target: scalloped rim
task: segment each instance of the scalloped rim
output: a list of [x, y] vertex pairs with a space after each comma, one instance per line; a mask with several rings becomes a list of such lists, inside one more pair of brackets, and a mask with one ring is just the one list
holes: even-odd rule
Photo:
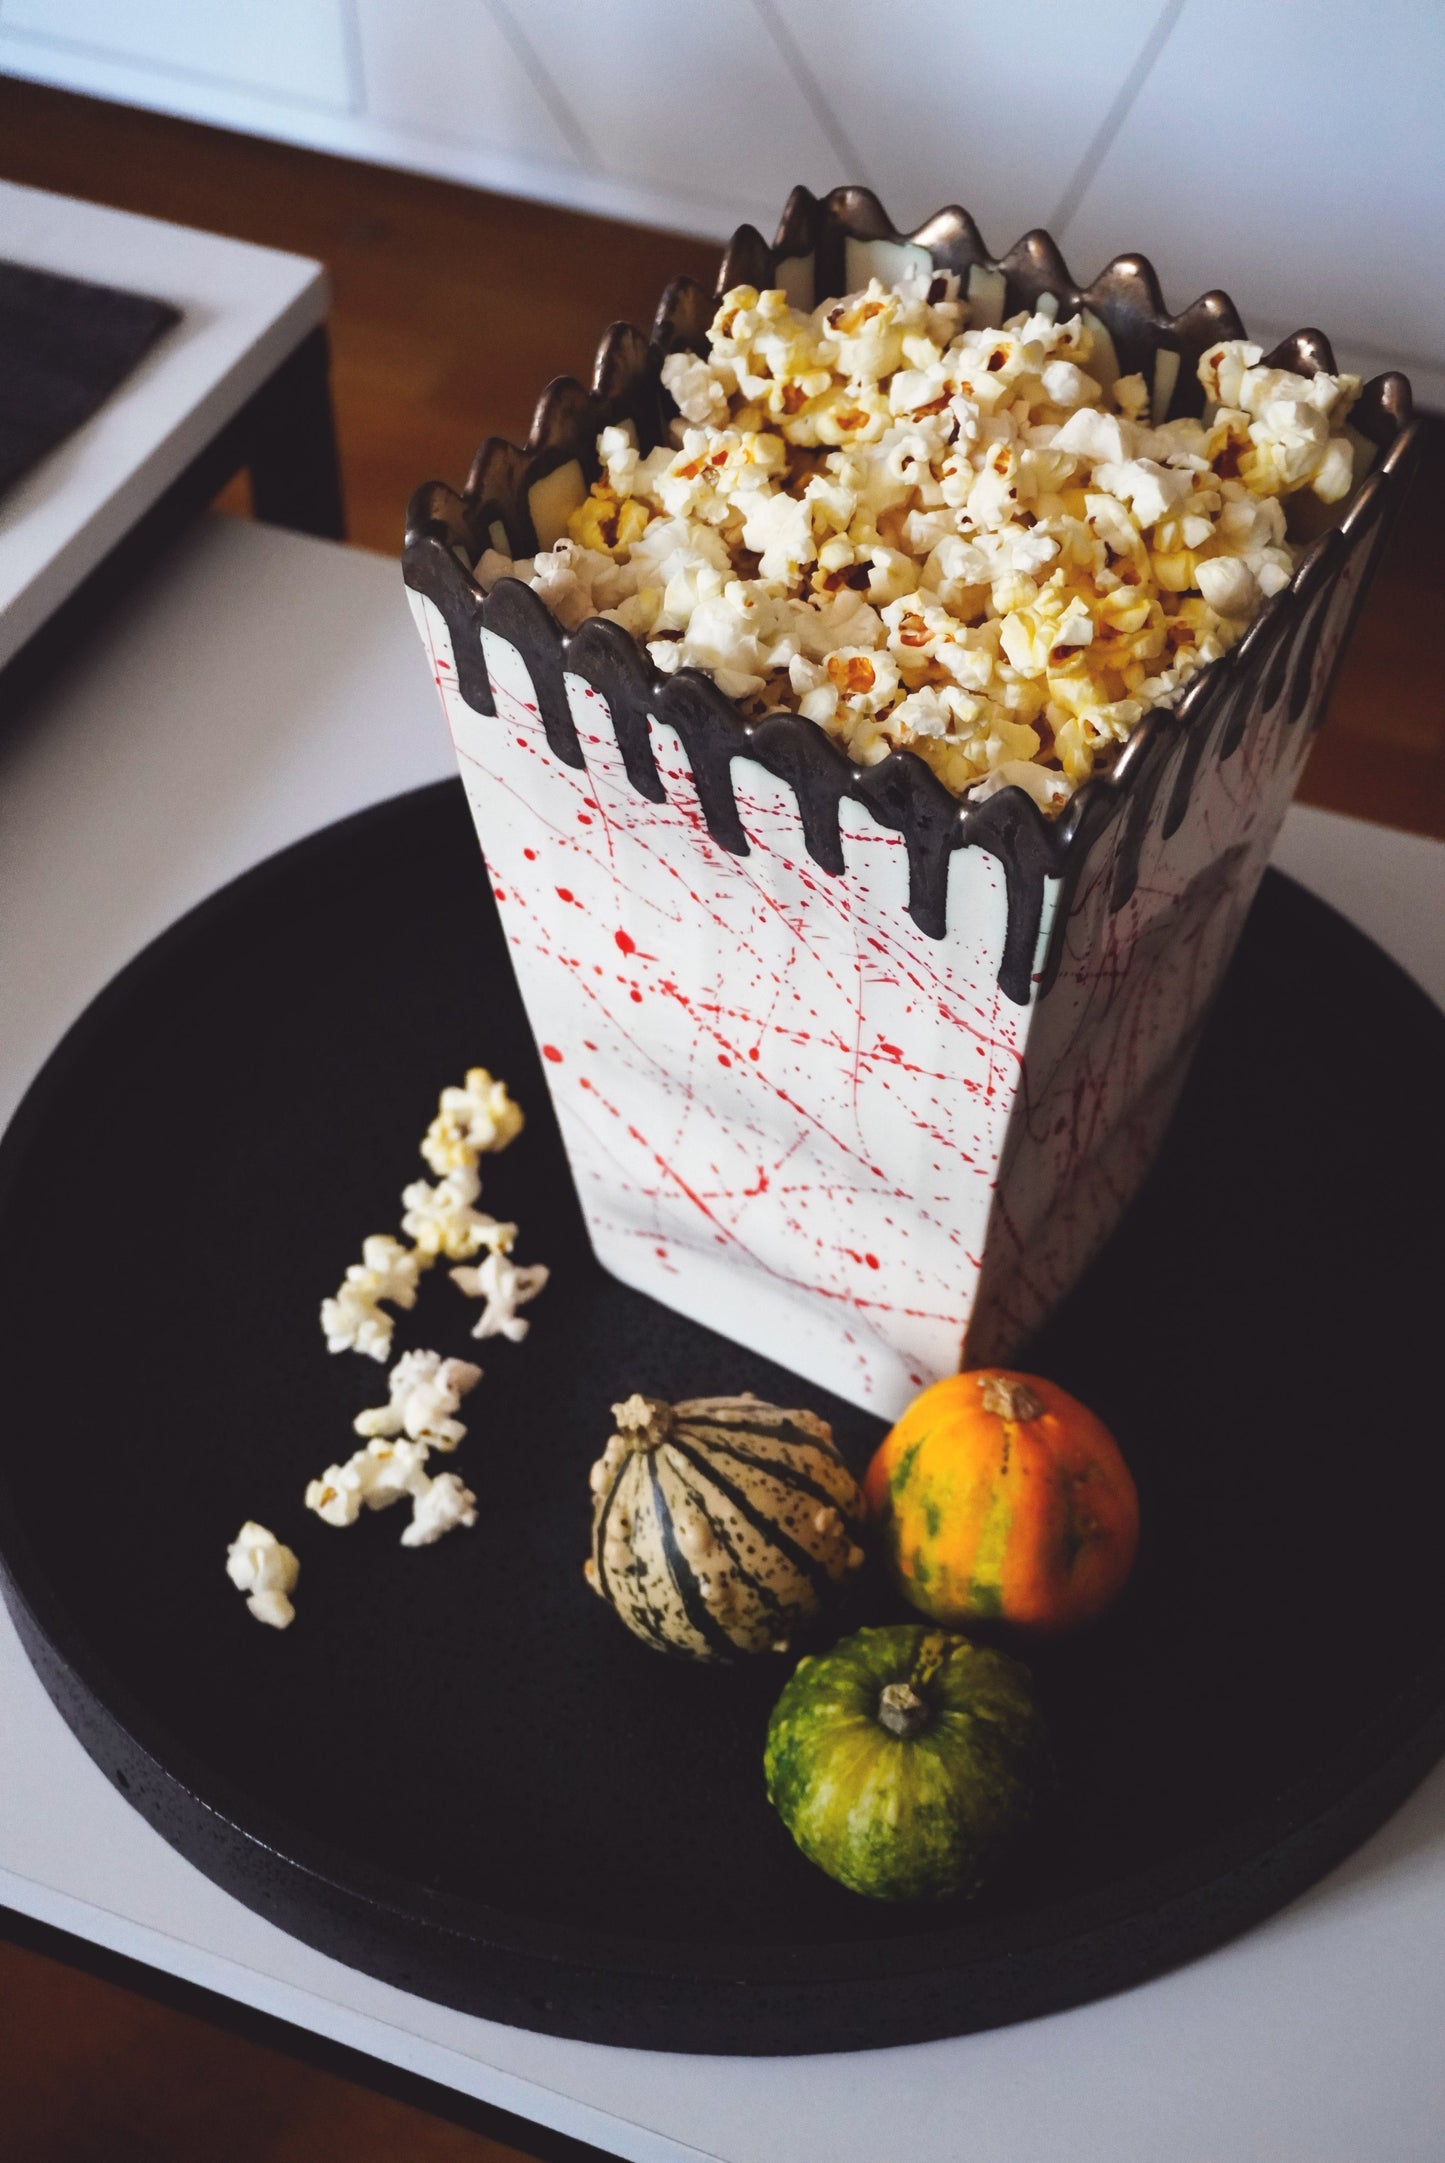
[[[1003, 274], [1005, 317], [1049, 292], [1072, 312], [1090, 312], [1105, 326], [1121, 359], [1146, 358], [1166, 348], [1182, 357], [1168, 412], [1188, 397], [1186, 366], [1218, 338], [1246, 335], [1229, 296], [1212, 289], [1174, 316], [1166, 311], [1153, 265], [1139, 253], [1118, 256], [1087, 286], [1078, 286], [1049, 234], [1032, 229], [1003, 257], [990, 256], [970, 216], [949, 205], [908, 233], [894, 228], [871, 190], [846, 186], [819, 200], [803, 187], [792, 192], [771, 249], [753, 226], [739, 227], [724, 251], [713, 295], [688, 278], [673, 280], [660, 299], [650, 340], [632, 324], [613, 323], [599, 345], [590, 391], [573, 378], [555, 378], [542, 393], [525, 447], [493, 436], [480, 446], [462, 495], [441, 483], [423, 484], [409, 503], [404, 558], [406, 580], [452, 615], [482, 618], [490, 603], [471, 573], [500, 518], [517, 555], [537, 545], [525, 499], [534, 482], [571, 458], [596, 471], [595, 438], [605, 425], [632, 417], [644, 442], [657, 441], [670, 415], [658, 372], [666, 352], [698, 344], [720, 294], [734, 285], [775, 283], [779, 264], [811, 255], [825, 280], [851, 239], [922, 247], [941, 269]], [[700, 671], [664, 675], [627, 633], [613, 627], [641, 661], [640, 691], [660, 717], [680, 686], [691, 708], [711, 709], [735, 756], [758, 756], [769, 768], [782, 730], [805, 730], [830, 756], [829, 788], [865, 803], [877, 817], [888, 800], [917, 807], [945, 859], [956, 847], [982, 845], [1003, 862], [1013, 888], [1016, 875], [1075, 875], [1088, 848], [1141, 791], [1141, 776], [1165, 763], [1158, 755], [1183, 728], [1205, 729], [1204, 718], [1273, 647], [1290, 645], [1316, 596], [1364, 530], [1397, 508], [1418, 438], [1408, 380], [1390, 371], [1366, 383], [1350, 420], [1383, 454], [1357, 487], [1342, 517], [1308, 545], [1289, 585], [1267, 603], [1235, 647], [1192, 679], [1176, 705], [1150, 707], [1108, 767], [1081, 784], [1055, 819], [1014, 785], [978, 803], [954, 797], [915, 753], [898, 747], [872, 768], [855, 766], [818, 725], [785, 708], [752, 721]], [[1323, 333], [1308, 327], [1279, 342], [1265, 360], [1304, 374], [1335, 370], [1332, 348]], [[590, 625], [568, 635], [538, 601], [563, 665]], [[942, 937], [939, 909], [909, 903], [922, 928]], [[819, 760], [799, 744], [786, 763], [815, 768]], [[549, 727], [553, 750], [575, 764], [582, 757], [574, 739], [570, 754]], [[714, 836], [740, 853], [735, 808], [731, 832]], [[503, 578], [491, 594], [532, 589]], [[1131, 890], [1126, 873], [1117, 900]]]

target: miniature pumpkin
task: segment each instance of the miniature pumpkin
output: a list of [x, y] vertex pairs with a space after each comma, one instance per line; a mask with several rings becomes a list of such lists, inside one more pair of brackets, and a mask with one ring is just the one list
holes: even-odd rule
[[768, 1795], [804, 1855], [851, 1890], [879, 1900], [923, 1900], [974, 1892], [991, 1876], [1046, 1789], [1050, 1756], [1027, 1669], [1008, 1656], [923, 1624], [861, 1630], [821, 1657], [803, 1659], [778, 1700], [768, 1727], [764, 1761]]
[[1134, 1482], [1110, 1433], [1088, 1409], [1049, 1380], [994, 1369], [958, 1373], [928, 1388], [914, 1401], [879, 1448], [866, 1475], [865, 1493], [880, 1530], [883, 1555], [904, 1598], [934, 1620], [953, 1626], [994, 1617], [1039, 1632], [1067, 1630], [1100, 1614], [1119, 1594], [1132, 1568], [1138, 1540], [1138, 1504]]
[[856, 1537], [865, 1516], [862, 1494], [834, 1445], [828, 1424], [810, 1412], [778, 1410], [749, 1395], [692, 1400], [675, 1407], [637, 1395], [612, 1408], [618, 1427], [590, 1474], [594, 1500], [592, 1551], [585, 1568], [588, 1581], [636, 1635], [655, 1647], [710, 1661], [786, 1646], [793, 1627], [814, 1618], [864, 1559]]

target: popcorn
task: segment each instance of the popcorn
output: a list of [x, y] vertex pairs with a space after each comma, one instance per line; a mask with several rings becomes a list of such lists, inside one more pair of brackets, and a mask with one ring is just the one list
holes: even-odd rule
[[254, 1521], [246, 1521], [227, 1551], [226, 1571], [232, 1583], [247, 1596], [247, 1606], [252, 1615], [270, 1627], [284, 1629], [294, 1620], [295, 1609], [289, 1597], [299, 1577], [299, 1562], [294, 1552], [278, 1540], [269, 1529]]
[[921, 738], [946, 736], [958, 709], [951, 703], [949, 691], [926, 685], [902, 701], [893, 709], [890, 717], [893, 728], [905, 744]]
[[355, 1432], [368, 1437], [386, 1437], [403, 1433], [415, 1440], [423, 1439], [448, 1453], [458, 1445], [467, 1430], [455, 1416], [461, 1400], [482, 1377], [482, 1370], [473, 1364], [425, 1349], [404, 1354], [388, 1375], [390, 1398], [388, 1406], [364, 1411], [354, 1419]]
[[455, 1473], [444, 1473], [415, 1488], [411, 1521], [401, 1535], [401, 1545], [414, 1548], [434, 1543], [455, 1526], [473, 1527], [477, 1520], [477, 1498]]
[[393, 1318], [382, 1311], [376, 1303], [375, 1287], [368, 1281], [368, 1273], [357, 1265], [350, 1265], [347, 1278], [334, 1297], [323, 1300], [320, 1311], [321, 1325], [330, 1353], [355, 1350], [380, 1361], [389, 1355], [394, 1325]]
[[724, 380], [702, 358], [683, 352], [667, 355], [662, 365], [661, 378], [664, 387], [672, 397], [684, 419], [695, 424], [724, 425], [728, 415], [728, 393]]
[[434, 1187], [425, 1181], [412, 1182], [403, 1191], [402, 1229], [414, 1242], [418, 1253], [430, 1260], [441, 1254], [454, 1261], [468, 1260], [484, 1245], [492, 1251], [509, 1251], [518, 1228], [476, 1211], [473, 1205], [480, 1194], [480, 1176], [473, 1164], [446, 1174]]
[[1247, 620], [1256, 612], [1260, 601], [1260, 589], [1247, 564], [1237, 557], [1219, 556], [1198, 561], [1194, 578], [1203, 597], [1218, 614], [1224, 617], [1237, 616]]
[[363, 1507], [372, 1510], [384, 1509], [415, 1490], [426, 1477], [425, 1469], [432, 1438], [419, 1439], [375, 1439], [341, 1465], [330, 1465], [320, 1478], [309, 1482], [304, 1494], [305, 1506], [333, 1526], [348, 1527], [355, 1523]]
[[1201, 358], [1197, 374], [1207, 396], [1217, 407], [1236, 408], [1241, 405], [1240, 392], [1245, 375], [1261, 361], [1263, 349], [1256, 344], [1244, 341], [1223, 341], [1208, 350]]
[[857, 713], [874, 714], [891, 701], [898, 684], [898, 671], [888, 653], [846, 646], [831, 654], [824, 665], [825, 675], [842, 700]]
[[[1280, 499], [1308, 488], [1324, 504], [1341, 501], [1354, 483], [1354, 452], [1345, 424], [1359, 380], [1265, 367], [1259, 346], [1224, 340], [1199, 361], [1206, 415], [1150, 425], [1150, 385], [1138, 374], [1105, 383], [1113, 348], [1078, 315], [1058, 322], [1050, 304], [998, 326], [966, 328], [955, 277], [910, 274], [892, 289], [880, 282], [802, 313], [778, 290], [736, 286], [720, 301], [703, 354], [668, 355], [661, 378], [679, 413], [668, 437], [643, 458], [630, 422], [601, 431], [599, 479], [556, 548], [511, 566], [488, 550], [476, 572], [485, 587], [508, 569], [532, 585], [567, 629], [601, 612], [643, 643], [659, 672], [697, 666], [755, 716], [783, 706], [817, 723], [862, 766], [906, 745], [954, 792], [978, 800], [1015, 785], [1052, 813], [1158, 702], [1173, 701], [1198, 670], [1225, 652], [1295, 570]], [[486, 1145], [448, 1096], [423, 1148], [437, 1173], [463, 1171]], [[472, 1196], [464, 1203], [418, 1200], [415, 1237], [462, 1261]], [[510, 1243], [485, 1237], [489, 1266], [506, 1261]]]
[[985, 776], [984, 780], [968, 790], [970, 801], [983, 801], [1006, 786], [1019, 786], [1029, 794], [1041, 810], [1051, 813], [1066, 801], [1071, 791], [1067, 777], [1042, 766], [1029, 759], [1003, 759]]
[[428, 1453], [438, 1438], [430, 1435], [416, 1440], [373, 1440], [343, 1465], [334, 1465], [306, 1488], [306, 1507], [335, 1527], [353, 1526], [363, 1508], [380, 1511], [407, 1497], [413, 1504], [411, 1520], [401, 1536], [401, 1544], [412, 1547], [433, 1543], [456, 1525], [471, 1526], [477, 1521], [476, 1497], [453, 1472], [431, 1477], [425, 1469]]
[[[691, 609], [687, 630], [674, 644], [659, 642], [648, 647], [666, 673], [686, 665], [709, 669], [729, 696], [746, 697], [763, 686], [765, 665], [758, 638], [769, 628], [765, 604], [736, 579], [718, 591], [706, 592]], [[715, 586], [721, 583], [717, 572], [705, 571], [702, 576]], [[668, 586], [664, 610], [673, 607], [673, 587]]]
[[1067, 452], [1092, 464], [1111, 463], [1121, 464], [1129, 460], [1131, 453], [1132, 426], [1117, 416], [1091, 407], [1079, 407], [1059, 429], [1052, 441], [1054, 451]]
[[372, 1235], [363, 1240], [361, 1265], [368, 1278], [376, 1283], [373, 1297], [389, 1301], [407, 1311], [415, 1305], [419, 1276], [424, 1263], [415, 1252], [390, 1235]]
[[551, 611], [570, 632], [598, 612], [592, 590], [600, 575], [612, 571], [610, 556], [568, 540], [560, 540], [552, 550], [537, 556], [533, 584]]
[[509, 1096], [505, 1083], [493, 1079], [484, 1067], [469, 1070], [463, 1087], [448, 1087], [441, 1092], [438, 1112], [421, 1144], [421, 1152], [433, 1171], [441, 1176], [475, 1167], [479, 1154], [505, 1149], [521, 1130], [524, 1116]]
[[[516, 1312], [543, 1288], [550, 1272], [540, 1265], [519, 1269], [509, 1258], [518, 1228], [478, 1212], [480, 1153], [507, 1147], [524, 1122], [504, 1083], [474, 1067], [461, 1088], [446, 1088], [421, 1147], [438, 1180], [412, 1182], [403, 1190], [403, 1229], [416, 1243], [410, 1248], [391, 1235], [372, 1235], [363, 1242], [361, 1263], [350, 1265], [336, 1295], [321, 1304], [329, 1350], [357, 1349], [383, 1360], [390, 1352], [394, 1321], [381, 1302], [409, 1310], [416, 1303], [420, 1274], [441, 1255], [461, 1262], [486, 1248], [483, 1264], [450, 1272], [461, 1288], [486, 1302], [473, 1334], [522, 1340], [530, 1324]], [[401, 1543], [413, 1547], [433, 1544], [454, 1527], [476, 1525], [477, 1499], [455, 1472], [432, 1476], [426, 1468], [432, 1451], [454, 1452], [466, 1433], [457, 1416], [461, 1400], [483, 1377], [479, 1366], [429, 1350], [404, 1353], [388, 1375], [389, 1402], [358, 1413], [353, 1424], [366, 1445], [306, 1484], [304, 1506], [334, 1528], [352, 1527], [363, 1510], [381, 1510], [410, 1497], [413, 1511]], [[273, 1627], [287, 1627], [295, 1614], [288, 1596], [298, 1577], [298, 1559], [263, 1527], [248, 1521], [228, 1551], [227, 1574], [248, 1595], [251, 1611]], [[653, 485], [660, 462], [638, 460], [630, 425], [604, 431], [600, 454], [620, 483]], [[575, 561], [591, 592], [604, 590], [612, 559], [565, 543], [549, 553], [553, 569], [548, 596], [555, 604], [558, 581]], [[667, 537], [668, 562], [682, 553]]]
[[742, 528], [742, 545], [759, 554], [758, 577], [765, 581], [786, 581], [817, 558], [810, 503], [782, 494], [772, 495], [757, 491]]
[[344, 1528], [354, 1524], [359, 1516], [365, 1499], [369, 1463], [364, 1452], [358, 1452], [344, 1464], [331, 1464], [320, 1477], [309, 1482], [304, 1492], [304, 1506], [332, 1526]]
[[398, 1438], [394, 1440], [378, 1438], [369, 1441], [365, 1453], [357, 1453], [366, 1460], [362, 1477], [363, 1500], [369, 1511], [387, 1508], [407, 1494], [415, 1492], [423, 1479], [430, 1446], [429, 1439]]
[[478, 1268], [454, 1268], [448, 1274], [467, 1296], [481, 1298], [486, 1302], [482, 1315], [470, 1334], [481, 1340], [499, 1334], [515, 1343], [523, 1340], [530, 1326], [528, 1320], [517, 1315], [516, 1308], [529, 1302], [546, 1286], [550, 1273], [546, 1265], [518, 1266], [502, 1253], [492, 1252]]
[[1329, 438], [1309, 480], [1312, 491], [1319, 500], [1327, 504], [1342, 501], [1350, 492], [1354, 479], [1354, 457], [1352, 445], [1347, 436]]
[[1135, 458], [1116, 463], [1096, 464], [1094, 479], [1104, 490], [1128, 504], [1141, 529], [1155, 525], [1191, 493], [1192, 476], [1171, 471], [1146, 458]]
[[[1046, 364], [1040, 374], [1044, 396], [1048, 403], [1072, 411], [1077, 408], [1096, 405], [1103, 395], [1099, 383], [1073, 362], [1066, 359], [1057, 359]], [[1123, 405], [1121, 394], [1127, 387], [1137, 386], [1140, 402], [1148, 401], [1141, 378], [1136, 377], [1117, 381], [1115, 387], [1115, 398]], [[1055, 438], [1054, 448], [1063, 448]]]
[[321, 1325], [331, 1353], [352, 1349], [382, 1361], [389, 1355], [395, 1318], [382, 1312], [378, 1302], [385, 1300], [407, 1311], [415, 1305], [419, 1275], [426, 1261], [389, 1235], [372, 1235], [363, 1242], [362, 1263], [349, 1265], [343, 1282], [336, 1295], [321, 1302]]

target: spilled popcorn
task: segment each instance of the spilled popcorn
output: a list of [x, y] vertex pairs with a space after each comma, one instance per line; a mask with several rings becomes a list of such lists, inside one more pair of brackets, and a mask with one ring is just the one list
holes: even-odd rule
[[376, 1511], [390, 1506], [409, 1492], [414, 1482], [424, 1476], [430, 1445], [424, 1441], [375, 1439], [343, 1464], [329, 1466], [319, 1479], [309, 1482], [304, 1494], [305, 1506], [334, 1527], [348, 1527], [356, 1522], [363, 1507]]
[[434, 1543], [457, 1524], [469, 1528], [477, 1522], [476, 1498], [455, 1473], [444, 1473], [413, 1489], [413, 1510], [411, 1519], [401, 1536], [401, 1544], [414, 1548]]
[[[329, 1352], [355, 1350], [382, 1362], [391, 1355], [395, 1318], [383, 1311], [382, 1301], [408, 1311], [415, 1305], [420, 1275], [441, 1257], [464, 1262], [483, 1249], [502, 1268], [501, 1287], [518, 1278], [531, 1287], [516, 1294], [516, 1303], [532, 1296], [546, 1282], [546, 1269], [515, 1271], [507, 1260], [517, 1233], [516, 1224], [500, 1222], [474, 1208], [480, 1194], [479, 1156], [506, 1148], [522, 1129], [524, 1116], [503, 1083], [481, 1067], [469, 1069], [463, 1086], [443, 1089], [437, 1113], [421, 1143], [421, 1153], [438, 1177], [435, 1185], [420, 1179], [403, 1189], [402, 1229], [415, 1243], [410, 1249], [391, 1235], [372, 1235], [363, 1242], [361, 1263], [349, 1265], [337, 1293], [321, 1303], [320, 1317]], [[502, 1320], [475, 1335], [506, 1334], [517, 1342], [528, 1326], [511, 1327], [514, 1309], [507, 1308]]]
[[389, 1357], [395, 1318], [383, 1312], [379, 1303], [385, 1300], [407, 1311], [415, 1305], [422, 1259], [390, 1235], [372, 1235], [363, 1241], [362, 1263], [349, 1265], [337, 1295], [322, 1302], [321, 1323], [329, 1351], [356, 1350], [380, 1361]]
[[[1143, 377], [1117, 377], [1084, 319], [1020, 314], [1000, 328], [967, 329], [953, 274], [888, 288], [880, 283], [803, 315], [778, 291], [739, 286], [725, 294], [708, 333], [708, 355], [671, 354], [661, 376], [680, 413], [669, 441], [642, 457], [630, 422], [599, 435], [600, 476], [555, 548], [516, 563], [489, 549], [476, 568], [485, 589], [507, 574], [530, 583], [568, 631], [599, 613], [628, 629], [663, 672], [699, 667], [752, 714], [788, 707], [817, 722], [858, 764], [874, 764], [897, 746], [916, 751], [952, 792], [978, 797], [1018, 784], [1045, 810], [1055, 810], [1155, 705], [1171, 704], [1200, 669], [1223, 654], [1295, 570], [1282, 499], [1307, 489], [1324, 505], [1341, 501], [1353, 486], [1357, 442], [1345, 429], [1359, 379], [1265, 367], [1258, 345], [1226, 340], [1199, 361], [1206, 415], [1151, 425]], [[426, 1152], [435, 1170], [451, 1171], [468, 1115], [444, 1100]]]
[[473, 1163], [448, 1173], [434, 1186], [423, 1180], [408, 1185], [403, 1191], [402, 1229], [415, 1243], [418, 1253], [430, 1261], [441, 1255], [456, 1261], [468, 1261], [484, 1244], [492, 1251], [509, 1251], [518, 1230], [515, 1224], [501, 1223], [473, 1207], [480, 1193], [480, 1177]]
[[295, 1608], [289, 1596], [297, 1583], [300, 1565], [297, 1556], [267, 1528], [254, 1521], [247, 1521], [227, 1550], [226, 1573], [237, 1589], [246, 1594], [249, 1613], [270, 1627], [284, 1630], [294, 1620]]
[[481, 1340], [500, 1334], [515, 1343], [521, 1342], [530, 1328], [529, 1319], [517, 1316], [517, 1308], [533, 1299], [546, 1285], [550, 1273], [546, 1265], [517, 1266], [504, 1254], [493, 1250], [478, 1268], [453, 1268], [449, 1273], [453, 1281], [467, 1296], [482, 1298], [486, 1305], [471, 1334]]
[[[518, 1228], [479, 1212], [481, 1154], [505, 1149], [521, 1130], [524, 1117], [505, 1086], [482, 1068], [473, 1068], [461, 1088], [446, 1088], [420, 1148], [437, 1181], [417, 1180], [403, 1190], [402, 1230], [415, 1243], [409, 1247], [389, 1233], [365, 1238], [360, 1263], [350, 1265], [336, 1294], [321, 1303], [321, 1324], [330, 1352], [354, 1350], [381, 1361], [391, 1356], [395, 1317], [385, 1307], [409, 1311], [416, 1305], [420, 1276], [441, 1257], [463, 1264], [485, 1249], [482, 1265], [450, 1272], [463, 1290], [486, 1301], [474, 1334], [521, 1340], [530, 1325], [515, 1312], [542, 1289], [550, 1273], [542, 1265], [520, 1268], [509, 1259]], [[410, 1499], [411, 1515], [400, 1542], [412, 1548], [433, 1544], [456, 1526], [475, 1526], [478, 1500], [456, 1472], [428, 1473], [431, 1452], [453, 1453], [466, 1434], [458, 1413], [462, 1399], [483, 1379], [480, 1366], [427, 1349], [403, 1353], [388, 1374], [388, 1403], [357, 1414], [354, 1425], [366, 1445], [306, 1485], [304, 1506], [332, 1527], [350, 1527], [362, 1515]], [[263, 1526], [249, 1520], [227, 1550], [227, 1572], [257, 1618], [275, 1628], [289, 1627], [295, 1612], [289, 1597], [300, 1571], [296, 1555]]]
[[388, 1377], [390, 1397], [389, 1406], [363, 1411], [354, 1420], [355, 1431], [366, 1437], [386, 1437], [404, 1433], [413, 1440], [422, 1439], [447, 1453], [455, 1449], [466, 1433], [465, 1425], [455, 1417], [462, 1397], [482, 1379], [482, 1368], [460, 1359], [444, 1358], [433, 1350], [417, 1350], [401, 1356]]
[[421, 1145], [421, 1153], [435, 1173], [442, 1176], [475, 1167], [480, 1154], [505, 1149], [521, 1130], [524, 1123], [522, 1113], [508, 1093], [505, 1083], [494, 1079], [485, 1068], [469, 1069], [463, 1086], [443, 1089], [438, 1110]]
[[433, 1543], [455, 1525], [473, 1526], [476, 1521], [476, 1497], [454, 1473], [431, 1477], [426, 1470], [427, 1457], [438, 1438], [428, 1435], [416, 1440], [375, 1438], [343, 1464], [329, 1466], [321, 1478], [310, 1482], [305, 1491], [305, 1506], [333, 1527], [349, 1527], [357, 1521], [363, 1507], [373, 1511], [387, 1508], [407, 1496], [412, 1499], [412, 1519], [401, 1537], [402, 1544], [414, 1547]]

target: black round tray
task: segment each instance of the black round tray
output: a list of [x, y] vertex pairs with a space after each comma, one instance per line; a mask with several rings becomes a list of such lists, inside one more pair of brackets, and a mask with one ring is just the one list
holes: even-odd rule
[[[877, 1907], [837, 1888], [798, 1855], [764, 1800], [760, 1744], [783, 1663], [711, 1670], [661, 1658], [630, 1637], [584, 1587], [589, 1468], [618, 1396], [740, 1390], [817, 1406], [861, 1468], [879, 1424], [610, 1280], [592, 1262], [459, 788], [449, 783], [360, 815], [263, 865], [174, 926], [97, 999], [43, 1070], [0, 1149], [0, 1330], [9, 1396], [0, 1449], [0, 1551], [12, 1614], [51, 1696], [95, 1760], [169, 1841], [230, 1892], [300, 1937], [399, 1986], [510, 2023], [612, 2043], [715, 2052], [798, 2052], [897, 2044], [1021, 2019], [1126, 1986], [1216, 1944], [1298, 1893], [1385, 1817], [1445, 1744], [1445, 1607], [1438, 1595], [1445, 1475], [1427, 1351], [1438, 1335], [1438, 1165], [1445, 1020], [1377, 948], [1283, 878], [1268, 877], [1156, 1172], [1106, 1252], [1027, 1359], [1087, 1400], [1115, 1430], [1139, 1480], [1145, 1534], [1133, 1587], [1109, 1622], [1034, 1661], [1062, 1767], [1059, 1805], [1007, 1882], [975, 1909]], [[530, 1113], [523, 1139], [486, 1167], [485, 1206], [522, 1224], [518, 1256], [554, 1267], [525, 1344], [488, 1343], [458, 1463], [481, 1499], [480, 1524], [418, 1554], [399, 1547], [399, 1510], [335, 1532], [302, 1511], [304, 1481], [353, 1447], [352, 1414], [385, 1396], [382, 1367], [323, 1350], [316, 1309], [368, 1232], [393, 1229], [438, 1088], [480, 1060], [508, 1078]], [[297, 1623], [284, 1635], [258, 1627], [223, 1575], [225, 1544], [254, 1515], [301, 1552]], [[396, 1340], [466, 1354], [472, 1307], [436, 1272]], [[851, 1621], [904, 1614], [884, 1584], [867, 1582]]]

